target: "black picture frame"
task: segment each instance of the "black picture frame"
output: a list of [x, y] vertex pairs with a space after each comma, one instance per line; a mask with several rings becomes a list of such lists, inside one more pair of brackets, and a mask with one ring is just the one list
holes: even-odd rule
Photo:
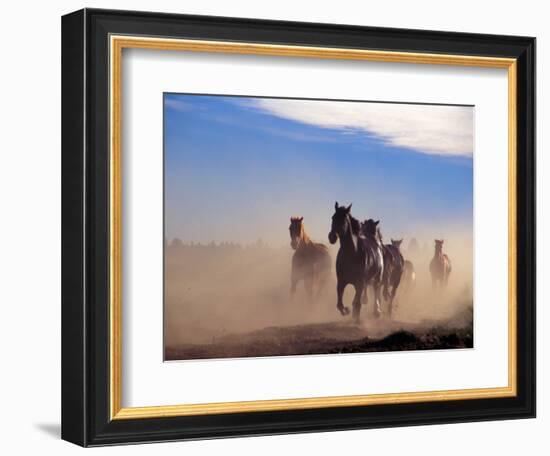
[[[530, 37], [488, 35], [215, 17], [91, 9], [84, 9], [62, 17], [62, 438], [84, 447], [127, 443], [372, 428], [535, 417], [535, 39]], [[118, 420], [110, 420], [109, 338], [109, 38], [112, 34], [149, 36], [359, 49], [517, 58], [517, 395], [513, 397], [275, 411]]]

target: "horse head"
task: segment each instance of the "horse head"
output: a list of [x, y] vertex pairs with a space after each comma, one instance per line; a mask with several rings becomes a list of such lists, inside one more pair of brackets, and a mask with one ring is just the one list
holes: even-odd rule
[[443, 239], [437, 240], [439, 239], [435, 239], [435, 252], [438, 254], [442, 252], [444, 240]]
[[381, 236], [378, 229], [379, 220], [375, 221], [373, 219], [369, 219], [364, 221], [361, 225], [361, 231], [364, 236], [370, 238], [376, 238], [380, 237], [381, 239]]
[[335, 212], [332, 217], [331, 229], [328, 235], [329, 242], [332, 244], [335, 244], [339, 236], [341, 238], [347, 234], [345, 233], [351, 232], [352, 229], [350, 215], [352, 204], [346, 207], [344, 206], [339, 206], [338, 201], [335, 204]]
[[303, 217], [291, 217], [290, 222], [289, 230], [291, 239], [291, 246], [295, 251], [298, 246], [299, 242], [302, 237], [303, 229]]
[[401, 245], [403, 241], [403, 239], [397, 240], [391, 239], [391, 244], [399, 250], [400, 250]]

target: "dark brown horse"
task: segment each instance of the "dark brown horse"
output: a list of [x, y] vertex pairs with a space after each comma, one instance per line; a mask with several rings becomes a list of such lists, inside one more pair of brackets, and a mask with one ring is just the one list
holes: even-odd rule
[[380, 284], [383, 267], [381, 255], [379, 255], [376, 243], [368, 241], [361, 234], [361, 229], [359, 221], [351, 216], [351, 203], [348, 207], [340, 206], [335, 202], [335, 212], [332, 218], [331, 230], [328, 235], [330, 243], [334, 245], [339, 238], [340, 246], [337, 256], [336, 263], [337, 287], [337, 308], [342, 315], [347, 315], [349, 310], [343, 303], [343, 295], [345, 287], [349, 284], [353, 285], [355, 289], [355, 295], [353, 301], [353, 317], [355, 321], [359, 320], [362, 305], [361, 300], [365, 286], [371, 282], [375, 288], [375, 314], [380, 315]]
[[444, 240], [439, 240], [435, 239], [435, 251], [429, 267], [431, 275], [433, 287], [446, 287], [452, 269], [451, 260], [447, 255], [443, 253], [443, 248]]
[[306, 233], [303, 222], [303, 217], [291, 217], [289, 230], [291, 239], [291, 246], [295, 251], [292, 258], [291, 281], [291, 297], [294, 296], [298, 282], [303, 279], [305, 289], [310, 303], [313, 299], [313, 291], [315, 284], [317, 288], [316, 296], [318, 298], [330, 276], [331, 260], [327, 247], [323, 244], [313, 242]]
[[393, 310], [393, 305], [395, 297], [403, 276], [405, 261], [400, 250], [402, 240], [397, 240], [391, 239], [391, 244], [386, 244], [385, 246], [386, 255], [385, 259], [387, 262], [384, 284], [384, 297], [389, 301], [388, 308], [388, 313], [391, 318]]
[[367, 292], [367, 288], [369, 285], [373, 287], [375, 298], [375, 305], [373, 312], [376, 317], [380, 316], [382, 312], [380, 304], [381, 300], [380, 296], [384, 282], [385, 267], [384, 248], [378, 226], [380, 222], [372, 219], [368, 219], [361, 224], [361, 232], [366, 241], [370, 258], [368, 270], [365, 275], [365, 282], [364, 299], [366, 304], [368, 299]]
[[415, 269], [413, 263], [409, 260], [405, 260], [402, 280], [404, 288], [407, 291], [414, 289], [416, 282], [416, 274]]
[[375, 239], [380, 247], [383, 259], [383, 272], [381, 281], [383, 286], [383, 295], [386, 301], [388, 301], [387, 312], [390, 318], [393, 312], [393, 304], [401, 279], [403, 271], [404, 260], [400, 252], [400, 245], [401, 241], [394, 241], [392, 238], [392, 244], [384, 244], [381, 232], [378, 226], [379, 221], [375, 222], [371, 219], [363, 221], [362, 228], [365, 237]]

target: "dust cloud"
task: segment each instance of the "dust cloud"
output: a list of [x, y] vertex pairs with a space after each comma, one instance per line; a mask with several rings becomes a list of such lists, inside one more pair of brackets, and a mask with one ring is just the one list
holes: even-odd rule
[[[402, 282], [397, 294], [392, 318], [384, 317], [377, 319], [372, 315], [373, 292], [369, 288], [368, 303], [363, 305], [360, 325], [351, 325], [351, 316], [341, 317], [336, 308], [336, 284], [335, 261], [339, 244], [330, 247], [326, 239], [327, 225], [324, 235], [320, 235], [322, 228], [314, 230], [313, 240], [328, 245], [332, 259], [331, 277], [322, 294], [313, 302], [309, 302], [301, 281], [294, 299], [289, 298], [292, 251], [289, 240], [277, 246], [269, 245], [260, 239], [253, 243], [215, 242], [199, 244], [172, 239], [165, 246], [165, 284], [164, 333], [166, 350], [193, 345], [209, 345], [240, 336], [243, 341], [252, 333], [270, 328], [298, 327], [302, 332], [314, 328], [324, 336], [344, 342], [349, 338], [380, 339], [401, 330], [419, 333], [433, 327], [472, 328], [473, 314], [473, 242], [471, 230], [439, 229], [437, 233], [426, 230], [416, 230], [414, 240], [405, 237], [402, 246], [402, 255], [413, 263], [416, 276], [415, 285], [408, 287]], [[433, 289], [428, 266], [434, 252], [434, 241], [436, 237], [445, 239], [444, 251], [452, 261], [452, 272], [446, 289]], [[347, 286], [344, 298], [344, 304], [351, 307], [354, 291], [352, 286]], [[385, 242], [389, 242], [391, 236], [385, 235]], [[294, 332], [289, 337], [297, 337]]]

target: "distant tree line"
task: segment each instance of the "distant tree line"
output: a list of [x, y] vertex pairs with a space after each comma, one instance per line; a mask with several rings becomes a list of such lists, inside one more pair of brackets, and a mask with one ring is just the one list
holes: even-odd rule
[[212, 241], [208, 243], [192, 242], [194, 241], [185, 242], [178, 238], [174, 238], [168, 243], [165, 239], [165, 247], [170, 251], [202, 250], [209, 249], [213, 250], [236, 251], [251, 249], [266, 249], [271, 248], [259, 237], [255, 243], [243, 244], [231, 241], [222, 241], [218, 242]]

